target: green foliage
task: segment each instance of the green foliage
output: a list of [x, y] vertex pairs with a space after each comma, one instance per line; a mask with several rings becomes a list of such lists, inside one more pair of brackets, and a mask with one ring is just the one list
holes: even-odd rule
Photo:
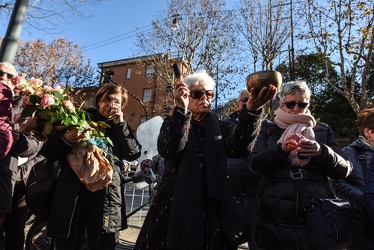
[[[296, 80], [305, 80], [311, 90], [311, 100], [310, 109], [314, 117], [319, 121], [329, 124], [333, 129], [336, 137], [346, 137], [355, 138], [357, 134], [356, 115], [346, 98], [341, 95], [337, 94], [335, 90], [325, 82], [326, 72], [326, 62], [322, 57], [317, 54], [299, 55], [295, 60], [295, 74]], [[287, 62], [284, 62], [277, 67], [278, 71], [282, 73], [284, 82], [290, 81], [290, 69]], [[338, 85], [340, 81], [338, 74], [330, 62], [327, 66], [329, 72], [331, 81]]]

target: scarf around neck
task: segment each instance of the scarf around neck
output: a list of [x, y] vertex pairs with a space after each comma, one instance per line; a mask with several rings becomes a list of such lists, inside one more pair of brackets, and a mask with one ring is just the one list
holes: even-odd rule
[[[291, 114], [286, 112], [279, 107], [276, 112], [276, 115], [274, 119], [274, 123], [279, 127], [285, 130], [280, 138], [276, 143], [283, 143], [284, 140], [288, 138], [295, 133], [303, 135], [307, 139], [315, 140], [315, 135], [313, 129], [316, 125], [316, 122], [314, 118], [311, 114], [309, 110], [303, 114]], [[291, 162], [291, 165], [298, 166], [305, 166], [310, 162], [310, 158], [304, 159], [298, 159], [296, 150], [292, 150], [289, 155], [289, 158]]]

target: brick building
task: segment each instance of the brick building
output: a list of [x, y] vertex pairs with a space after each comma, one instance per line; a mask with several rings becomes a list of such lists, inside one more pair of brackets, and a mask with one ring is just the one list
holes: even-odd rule
[[[134, 130], [143, 122], [155, 116], [160, 116], [164, 118], [170, 112], [173, 107], [174, 103], [172, 92], [173, 74], [172, 64], [179, 60], [173, 59], [168, 59], [167, 55], [161, 54], [153, 55], [98, 63], [101, 73], [100, 85], [104, 84], [110, 80], [122, 86], [129, 91], [129, 101], [127, 106], [124, 111], [125, 119]], [[94, 106], [94, 97], [98, 87], [89, 87], [78, 91], [84, 92], [85, 107]]]

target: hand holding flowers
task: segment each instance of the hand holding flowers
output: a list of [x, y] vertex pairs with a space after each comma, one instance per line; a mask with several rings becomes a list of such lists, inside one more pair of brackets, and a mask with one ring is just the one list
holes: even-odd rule
[[13, 77], [12, 82], [15, 86], [23, 91], [22, 101], [23, 100], [22, 109], [21, 113], [15, 115], [14, 119], [20, 126], [20, 132], [26, 135], [32, 135], [42, 141], [47, 141], [49, 136], [59, 130], [76, 128], [82, 141], [86, 141], [92, 138], [100, 138], [106, 143], [112, 144], [109, 138], [105, 137], [105, 129], [109, 126], [103, 122], [97, 122], [91, 121], [88, 114], [83, 110], [74, 106], [69, 96], [70, 87], [63, 89], [59, 86], [53, 88], [47, 85], [43, 85], [43, 82], [39, 79], [32, 78], [27, 82], [24, 75]]
[[67, 131], [62, 135], [62, 139], [69, 144], [76, 144], [67, 155], [67, 159], [74, 172], [76, 173], [81, 182], [83, 182], [89, 190], [94, 191], [100, 190], [111, 183], [113, 171], [111, 164], [106, 157], [116, 157], [106, 152], [108, 144], [112, 145], [112, 141], [105, 135], [105, 131], [109, 126], [104, 122], [95, 122], [90, 119], [88, 113], [80, 108], [76, 108], [70, 100], [69, 93], [70, 87], [63, 89], [59, 87], [53, 88], [43, 84], [41, 80], [32, 78], [28, 83], [23, 76], [17, 76], [12, 79], [13, 84], [23, 91], [23, 108], [22, 112], [16, 115], [15, 120], [20, 126], [20, 132], [27, 135], [31, 135], [42, 141], [47, 141], [49, 136], [60, 130]]

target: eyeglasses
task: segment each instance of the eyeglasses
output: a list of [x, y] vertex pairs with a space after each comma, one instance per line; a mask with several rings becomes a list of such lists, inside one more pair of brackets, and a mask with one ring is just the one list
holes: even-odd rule
[[13, 77], [13, 75], [9, 73], [5, 72], [1, 70], [0, 71], [0, 76], [6, 75], [8, 79], [12, 79]]
[[289, 109], [293, 109], [297, 104], [299, 108], [304, 109], [310, 104], [306, 102], [299, 102], [291, 101], [289, 102], [281, 102]]
[[243, 103], [247, 103], [249, 99], [249, 97], [246, 97], [239, 100]]
[[208, 99], [212, 99], [214, 96], [214, 91], [212, 90], [205, 90], [207, 91], [199, 90], [194, 90], [190, 91], [190, 97], [193, 99], [200, 99], [205, 93], [205, 95], [207, 98]]

